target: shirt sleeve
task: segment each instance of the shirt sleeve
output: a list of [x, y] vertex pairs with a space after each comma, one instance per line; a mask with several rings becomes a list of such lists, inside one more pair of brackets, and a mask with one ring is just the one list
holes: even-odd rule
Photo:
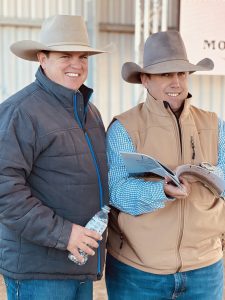
[[136, 152], [134, 146], [130, 137], [125, 129], [119, 121], [115, 121], [108, 130], [106, 142], [107, 148], [107, 153], [109, 168], [109, 181], [110, 203], [113, 206], [124, 212], [134, 215], [139, 215], [145, 213], [151, 212], [164, 207], [166, 201], [171, 201], [174, 199], [168, 199], [164, 192], [162, 180], [155, 182], [146, 181], [129, 176], [124, 165], [120, 152]]
[[[218, 161], [216, 173], [220, 176], [225, 180], [225, 122], [220, 119], [219, 118], [218, 133], [219, 131], [218, 152]], [[225, 190], [222, 194], [223, 198], [225, 195]]]

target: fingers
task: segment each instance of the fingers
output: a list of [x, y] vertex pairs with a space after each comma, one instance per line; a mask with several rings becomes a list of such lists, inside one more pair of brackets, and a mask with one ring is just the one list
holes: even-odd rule
[[94, 249], [99, 247], [98, 241], [102, 239], [101, 235], [95, 231], [86, 228], [75, 224], [73, 224], [72, 229], [72, 230], [68, 244], [67, 249], [69, 251], [75, 256], [78, 261], [83, 262], [83, 259], [79, 252], [79, 250], [83, 251], [89, 255], [93, 256], [95, 253]]
[[88, 245], [86, 244], [82, 244], [81, 248], [78, 248], [89, 255], [94, 256], [95, 255], [95, 251]]
[[102, 240], [102, 236], [97, 232], [93, 230], [88, 229], [84, 227], [83, 226], [84, 230], [85, 235], [86, 235], [96, 240], [96, 241], [101, 240]]
[[167, 196], [174, 198], [182, 198], [187, 196], [187, 195], [186, 191], [169, 183], [168, 183], [164, 185], [164, 191]]
[[83, 263], [84, 262], [84, 258], [77, 249], [72, 250], [74, 251], [70, 251], [70, 252], [76, 259], [78, 261], [81, 263]]
[[179, 179], [182, 185], [183, 190], [185, 191], [187, 196], [189, 196], [191, 192], [191, 185], [185, 178], [181, 177]]
[[191, 191], [191, 186], [186, 179], [182, 178], [179, 178], [181, 183], [181, 188], [174, 185], [169, 181], [168, 182], [168, 178], [165, 178], [164, 185], [164, 191], [167, 196], [178, 199], [182, 199], [189, 196], [189, 195]]

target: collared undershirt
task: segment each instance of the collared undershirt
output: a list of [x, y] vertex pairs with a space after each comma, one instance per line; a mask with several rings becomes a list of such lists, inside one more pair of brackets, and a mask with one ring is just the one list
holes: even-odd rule
[[[123, 162], [120, 152], [136, 152], [136, 150], [129, 135], [121, 123], [117, 120], [108, 129], [106, 142], [107, 146], [107, 152], [109, 168], [109, 180], [110, 204], [122, 211], [134, 215], [138, 215], [154, 211], [165, 206], [165, 200], [172, 201], [175, 199], [168, 199], [164, 193], [163, 180], [155, 182], [147, 181], [133, 177], [129, 177]], [[219, 126], [218, 124], [219, 133], [218, 162], [217, 169], [217, 173], [224, 177], [225, 171], [225, 122], [219, 119]]]

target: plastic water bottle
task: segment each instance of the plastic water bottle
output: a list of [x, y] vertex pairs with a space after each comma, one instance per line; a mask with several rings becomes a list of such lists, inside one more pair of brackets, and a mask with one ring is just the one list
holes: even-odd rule
[[[108, 216], [110, 209], [111, 208], [106, 205], [104, 205], [100, 211], [95, 214], [85, 226], [85, 228], [96, 231], [97, 232], [102, 235], [106, 228], [107, 228], [108, 222]], [[84, 258], [83, 262], [79, 262], [76, 258], [75, 256], [70, 253], [68, 256], [69, 259], [78, 265], [83, 265], [87, 262], [88, 258], [88, 254], [83, 251], [79, 249], [79, 251], [80, 255]]]

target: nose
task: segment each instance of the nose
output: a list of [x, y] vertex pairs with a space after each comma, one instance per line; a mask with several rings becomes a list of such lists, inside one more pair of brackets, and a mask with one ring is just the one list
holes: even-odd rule
[[72, 56], [70, 62], [71, 67], [78, 69], [81, 69], [81, 62], [80, 58], [76, 56]]
[[178, 74], [173, 74], [171, 82], [171, 86], [174, 87], [179, 87], [180, 85], [180, 80]]

